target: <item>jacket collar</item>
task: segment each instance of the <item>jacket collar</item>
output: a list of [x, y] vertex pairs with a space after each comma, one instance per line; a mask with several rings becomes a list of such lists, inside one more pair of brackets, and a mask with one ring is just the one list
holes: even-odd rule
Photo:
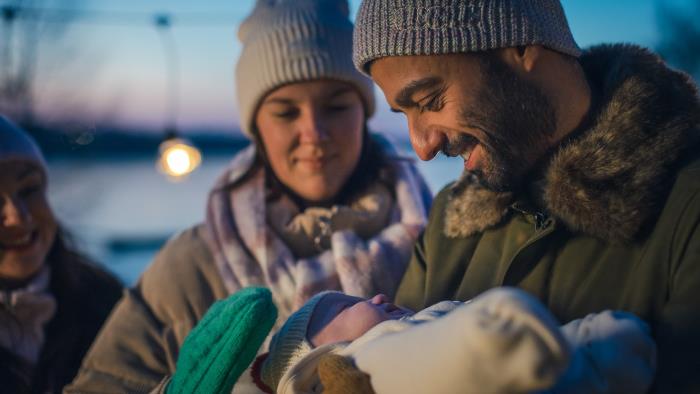
[[[640, 47], [620, 44], [593, 47], [584, 53], [580, 60], [589, 81], [600, 94], [598, 109], [593, 116], [592, 126], [561, 145], [545, 166], [540, 198], [545, 211], [562, 222], [572, 231], [619, 243], [633, 241], [642, 229], [657, 217], [674, 177], [674, 166], [689, 145], [697, 141], [700, 122], [700, 103], [695, 85], [687, 75], [667, 68], [659, 57]], [[503, 220], [516, 196], [511, 193], [498, 193], [481, 187], [476, 180], [466, 175], [450, 189], [446, 210], [444, 233], [449, 237], [466, 237], [485, 230]]]

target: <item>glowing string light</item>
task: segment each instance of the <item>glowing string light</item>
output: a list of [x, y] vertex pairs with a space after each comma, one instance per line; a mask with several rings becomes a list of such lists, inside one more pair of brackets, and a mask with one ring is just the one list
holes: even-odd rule
[[169, 177], [174, 180], [180, 180], [195, 170], [201, 163], [201, 154], [199, 150], [186, 140], [179, 138], [170, 138], [161, 143], [159, 151], [158, 169]]

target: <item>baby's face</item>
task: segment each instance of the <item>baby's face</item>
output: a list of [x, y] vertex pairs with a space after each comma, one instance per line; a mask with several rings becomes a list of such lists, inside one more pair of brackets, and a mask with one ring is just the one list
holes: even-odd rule
[[380, 323], [387, 320], [397, 320], [404, 316], [414, 314], [410, 310], [398, 307], [390, 302], [387, 296], [379, 294], [370, 299], [366, 299], [345, 295], [334, 296], [331, 305], [325, 305], [321, 313], [314, 312], [307, 331], [309, 339], [314, 347], [344, 341], [351, 341], [360, 337], [370, 329]]

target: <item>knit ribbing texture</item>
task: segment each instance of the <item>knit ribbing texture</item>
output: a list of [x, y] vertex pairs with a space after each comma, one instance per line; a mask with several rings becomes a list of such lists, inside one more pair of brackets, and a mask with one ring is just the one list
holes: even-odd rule
[[473, 52], [494, 49], [538, 44], [575, 57], [579, 57], [581, 52], [572, 35], [562, 7], [558, 0], [364, 0], [358, 12], [354, 37], [353, 60], [357, 69], [368, 74], [368, 65], [375, 59], [391, 56], [424, 55], [434, 55]]

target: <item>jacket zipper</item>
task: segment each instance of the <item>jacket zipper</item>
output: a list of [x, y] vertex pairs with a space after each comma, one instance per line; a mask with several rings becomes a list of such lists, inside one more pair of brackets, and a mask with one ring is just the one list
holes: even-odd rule
[[512, 204], [511, 208], [520, 213], [526, 216], [534, 217], [536, 231], [540, 231], [546, 227], [548, 219], [548, 217], [545, 213], [538, 211], [529, 211], [521, 207], [517, 204]]
[[538, 231], [542, 230], [546, 225], [546, 224], [548, 217], [544, 213], [540, 212], [534, 212], [533, 215], [534, 215], [535, 223], [535, 229]]
[[[519, 248], [510, 260], [507, 268], [500, 279], [499, 284], [504, 285], [510, 271], [518, 257], [528, 248], [554, 232], [554, 221], [541, 213], [537, 213], [535, 216], [535, 221], [536, 233], [524, 244]], [[527, 215], [533, 215], [532, 213], [522, 212]]]

